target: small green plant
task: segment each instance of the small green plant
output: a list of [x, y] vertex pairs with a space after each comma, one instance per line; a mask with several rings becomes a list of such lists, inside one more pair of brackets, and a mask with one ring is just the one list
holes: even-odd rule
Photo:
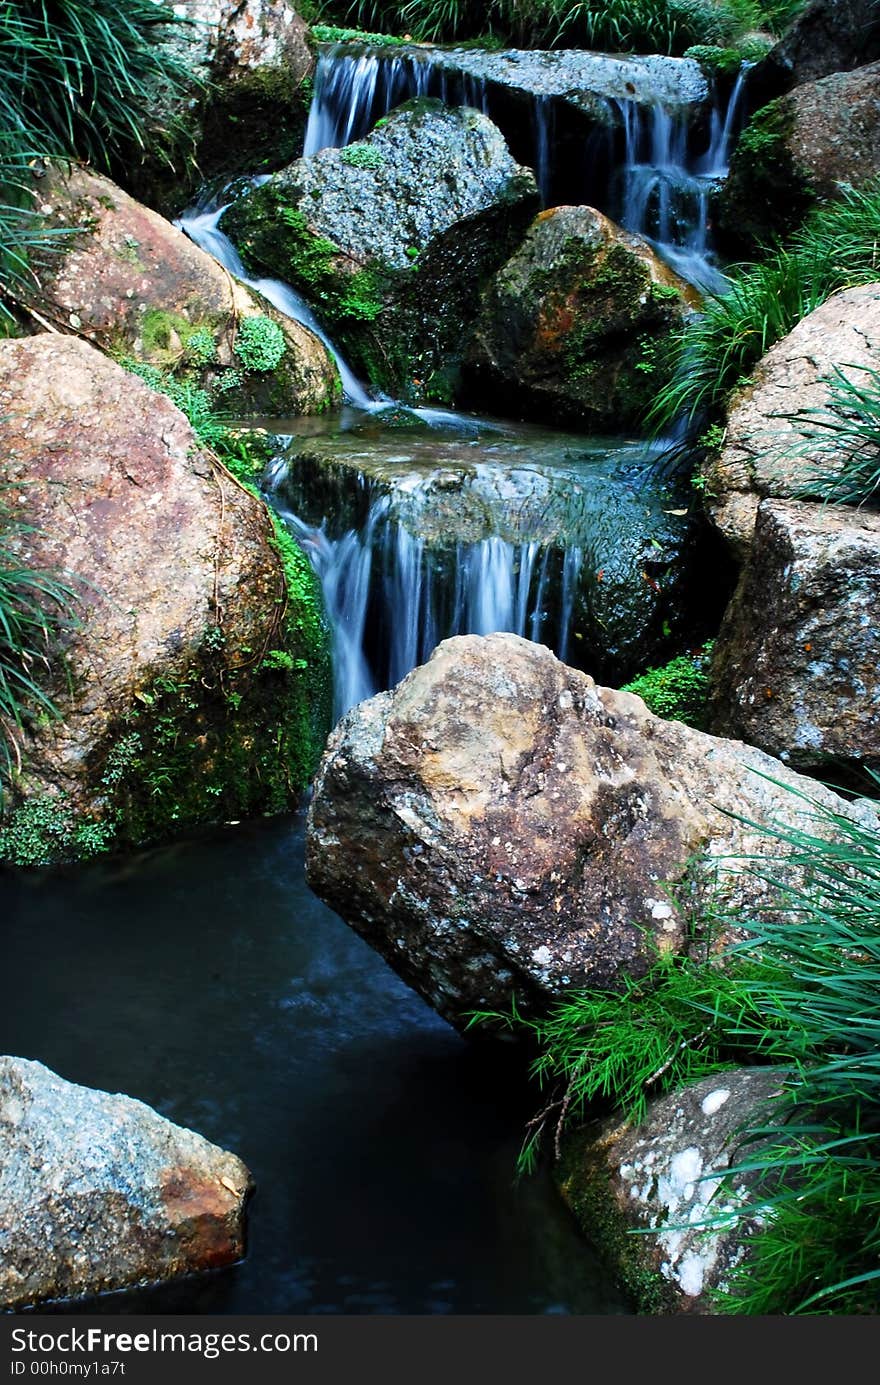
[[283, 331], [279, 325], [262, 313], [244, 319], [240, 326], [234, 350], [236, 355], [245, 369], [261, 372], [276, 370], [284, 356], [287, 348]]
[[367, 144], [353, 144], [342, 149], [339, 156], [342, 162], [355, 168], [367, 170], [376, 170], [384, 166], [386, 162], [385, 156], [381, 150]]
[[187, 363], [197, 369], [202, 369], [215, 363], [218, 358], [217, 347], [212, 333], [207, 328], [199, 328], [190, 334], [186, 341], [184, 349], [184, 356]]
[[83, 819], [77, 816], [64, 793], [29, 799], [14, 810], [0, 826], [0, 859], [16, 866], [28, 868], [46, 866], [77, 859], [88, 859], [105, 852], [112, 841], [117, 828], [114, 820]]
[[20, 735], [30, 714], [42, 713], [53, 719], [58, 716], [57, 706], [44, 686], [53, 668], [54, 647], [60, 633], [74, 623], [75, 584], [64, 576], [34, 569], [22, 561], [12, 540], [35, 531], [0, 508], [0, 802], [2, 798], [2, 784], [20, 764]]
[[641, 697], [655, 715], [671, 720], [679, 720], [698, 729], [705, 729], [708, 717], [709, 668], [713, 646], [711, 640], [694, 654], [681, 655], [661, 667], [651, 668], [639, 677], [623, 686], [621, 691], [633, 693]]

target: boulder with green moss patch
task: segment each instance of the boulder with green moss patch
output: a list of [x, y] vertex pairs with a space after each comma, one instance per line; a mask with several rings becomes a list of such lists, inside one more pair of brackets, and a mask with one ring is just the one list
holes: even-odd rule
[[588, 1238], [643, 1314], [712, 1313], [712, 1291], [730, 1289], [732, 1274], [748, 1254], [750, 1238], [760, 1224], [760, 1212], [754, 1207], [756, 1176], [750, 1173], [725, 1181], [725, 1173], [755, 1151], [755, 1142], [745, 1143], [741, 1133], [745, 1124], [760, 1125], [768, 1104], [782, 1088], [783, 1072], [772, 1068], [745, 1068], [716, 1073], [651, 1103], [640, 1124], [618, 1118], [565, 1136], [557, 1179], [563, 1197]]
[[173, 404], [77, 337], [47, 335], [0, 343], [1, 485], [28, 526], [10, 540], [28, 567], [65, 573], [77, 592], [75, 619], [53, 652], [49, 689], [61, 719], [33, 716], [21, 740], [22, 767], [4, 797], [0, 857], [17, 865], [47, 864], [167, 838], [197, 824], [284, 811], [296, 802], [311, 775], [328, 727], [328, 654], [321, 600], [307, 559], [275, 524], [263, 501], [201, 447], [188, 422]]
[[839, 72], [800, 86], [759, 110], [741, 135], [731, 161], [730, 172], [718, 199], [717, 218], [720, 232], [730, 247], [753, 255], [757, 247], [787, 235], [798, 226], [817, 199], [833, 198], [842, 184], [863, 187], [880, 173], [880, 62], [849, 72]]
[[467, 356], [469, 387], [474, 399], [486, 400], [530, 418], [548, 418], [593, 429], [618, 431], [634, 424], [675, 367], [670, 336], [696, 298], [695, 293], [664, 264], [643, 240], [621, 229], [592, 207], [560, 207], [539, 214], [521, 246], [499, 271], [483, 295]]
[[363, 142], [303, 158], [233, 204], [222, 222], [247, 261], [291, 282], [306, 295], [354, 364], [377, 386], [412, 399], [432, 392], [431, 378], [445, 373], [460, 359], [463, 325], [472, 315], [478, 291], [517, 242], [538, 202], [533, 174], [515, 163], [498, 129], [476, 110], [450, 110], [438, 102], [421, 100], [401, 106]]
[[77, 331], [111, 354], [157, 367], [191, 384], [222, 395], [225, 409], [239, 413], [287, 415], [320, 412], [336, 401], [339, 392], [338, 373], [323, 344], [306, 328], [287, 317], [239, 283], [173, 225], [135, 201], [106, 178], [82, 167], [71, 170], [52, 169], [35, 183], [34, 200], [52, 225], [75, 228], [75, 234], [61, 239], [62, 253], [48, 253], [39, 258], [32, 302], [39, 312], [63, 329]]

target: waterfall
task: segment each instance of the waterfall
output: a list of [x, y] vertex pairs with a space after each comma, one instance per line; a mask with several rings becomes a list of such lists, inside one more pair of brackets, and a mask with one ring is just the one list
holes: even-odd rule
[[[726, 175], [732, 142], [743, 119], [747, 64], [743, 66], [727, 99], [714, 98], [707, 149], [697, 156], [691, 153], [689, 121], [680, 106], [669, 108], [659, 100], [647, 106], [635, 100], [608, 98], [623, 132], [623, 163], [606, 188], [596, 188], [592, 156], [585, 159], [578, 199], [592, 203], [626, 228], [646, 238], [681, 276], [704, 291], [721, 291], [727, 283], [714, 261], [709, 226], [709, 201], [713, 185]], [[341, 147], [368, 134], [378, 120], [406, 100], [428, 94], [449, 104], [475, 106], [504, 127], [505, 121], [487, 81], [468, 72], [456, 72], [445, 58], [434, 58], [430, 52], [392, 52], [352, 50], [350, 45], [335, 45], [320, 51], [304, 152], [311, 155], [326, 147]], [[550, 203], [554, 178], [554, 130], [556, 106], [554, 96], [534, 94], [532, 100], [530, 159], [545, 207]]]
[[374, 409], [375, 402], [323, 330], [306, 302], [292, 287], [278, 280], [249, 276], [233, 244], [219, 228], [220, 219], [230, 203], [219, 203], [187, 210], [173, 224], [180, 229], [197, 245], [216, 260], [235, 278], [264, 297], [284, 315], [302, 324], [321, 340], [335, 361], [346, 400], [355, 406], [365, 409]]
[[727, 175], [732, 142], [742, 123], [747, 65], [743, 65], [726, 102], [714, 100], [707, 150], [695, 158], [689, 152], [688, 130], [685, 123], [658, 103], [646, 110], [629, 101], [616, 101], [624, 134], [624, 161], [618, 175], [619, 190], [614, 211], [621, 225], [647, 239], [681, 276], [705, 292], [720, 292], [728, 282], [716, 265], [712, 253], [709, 220], [710, 195], [715, 184]]
[[435, 548], [391, 516], [389, 495], [372, 497], [364, 522], [333, 538], [325, 521], [313, 526], [288, 509], [275, 493], [272, 502], [308, 556], [321, 583], [333, 644], [335, 714], [337, 718], [358, 702], [392, 686], [427, 659], [440, 641], [454, 635], [507, 631], [550, 645], [562, 659], [566, 657], [584, 555], [582, 547], [561, 548], [531, 540], [511, 542], [496, 535]]

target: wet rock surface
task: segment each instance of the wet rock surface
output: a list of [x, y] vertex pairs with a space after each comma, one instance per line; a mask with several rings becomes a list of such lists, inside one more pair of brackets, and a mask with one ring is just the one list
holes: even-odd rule
[[[749, 1239], [759, 1223], [747, 1208], [754, 1195], [754, 1175], [742, 1174], [723, 1184], [725, 1171], [754, 1153], [755, 1145], [744, 1142], [742, 1127], [760, 1124], [774, 1096], [781, 1091], [784, 1073], [778, 1069], [749, 1068], [717, 1073], [652, 1102], [642, 1123], [610, 1121], [598, 1130], [591, 1126], [565, 1137], [557, 1182], [584, 1232], [606, 1257], [624, 1286], [630, 1290], [643, 1313], [712, 1313], [708, 1291], [727, 1286], [731, 1271], [748, 1256]], [[713, 1217], [720, 1220], [714, 1225], [704, 1224]]]
[[863, 188], [880, 172], [880, 62], [851, 71], [837, 72], [802, 85], [759, 110], [740, 139], [731, 159], [729, 175], [718, 198], [718, 222], [730, 245], [747, 249], [750, 260], [758, 257], [759, 246], [785, 236], [798, 225], [815, 201], [834, 197], [842, 184]]
[[617, 118], [609, 103], [624, 101], [650, 107], [657, 103], [670, 110], [701, 106], [709, 97], [705, 75], [696, 60], [658, 56], [621, 56], [577, 50], [506, 50], [498, 52], [458, 49], [431, 51], [414, 46], [404, 49], [402, 55], [425, 56], [431, 64], [443, 71], [464, 74], [473, 80], [496, 85], [531, 97], [558, 98], [611, 124]]
[[717, 734], [740, 737], [798, 768], [880, 766], [880, 639], [876, 619], [876, 600], [880, 585], [880, 516], [866, 511], [764, 500], [759, 508], [750, 557], [718, 635], [712, 672], [712, 728]]
[[731, 402], [721, 453], [703, 466], [708, 514], [741, 560], [751, 545], [756, 512], [762, 497], [801, 498], [815, 492], [816, 474], [834, 475], [840, 468], [843, 455], [832, 434], [815, 426], [815, 419], [827, 416], [831, 384], [838, 369], [856, 385], [869, 382], [865, 370], [880, 368], [880, 284], [871, 284], [839, 292], [807, 316], [759, 361], [750, 383]]
[[168, 1279], [235, 1263], [245, 1250], [245, 1204], [253, 1184], [243, 1162], [191, 1131], [171, 1123], [139, 1101], [68, 1083], [38, 1062], [4, 1056], [0, 1060], [0, 1307], [11, 1309]]
[[462, 323], [472, 316], [478, 288], [511, 250], [539, 202], [533, 173], [515, 163], [498, 129], [479, 111], [447, 108], [426, 99], [401, 106], [364, 141], [303, 158], [233, 204], [223, 218], [223, 230], [232, 237], [247, 262], [264, 266], [302, 291], [365, 375], [393, 395], [408, 397], [428, 388], [427, 382], [460, 354]]
[[756, 750], [653, 717], [639, 697], [598, 687], [591, 678], [560, 663], [545, 647], [501, 634], [447, 640], [394, 690], [354, 707], [332, 733], [316, 779], [308, 824], [306, 875], [315, 892], [346, 919], [442, 1016], [461, 1028], [472, 1009], [509, 1010], [513, 996], [526, 1014], [579, 986], [615, 987], [623, 974], [642, 975], [655, 949], [683, 951], [690, 945], [686, 918], [697, 917], [708, 895], [742, 923], [768, 903], [768, 885], [731, 864], [731, 858], [768, 853], [768, 841], [741, 821], [804, 823], [805, 801], [786, 787], [845, 812], [843, 800]]
[[519, 416], [551, 418], [597, 431], [633, 427], [668, 376], [671, 353], [666, 339], [682, 322], [684, 314], [699, 301], [693, 289], [671, 271], [644, 240], [621, 229], [601, 213], [587, 207], [560, 207], [540, 213], [521, 245], [484, 292], [467, 354], [467, 381], [475, 397], [511, 401]]
[[[52, 225], [74, 228], [76, 235], [61, 238], [62, 253], [50, 253], [40, 259], [34, 299], [44, 317], [47, 313], [62, 330], [76, 330], [105, 350], [187, 376], [209, 390], [218, 384], [224, 392], [223, 408], [240, 413], [276, 411], [295, 414], [322, 411], [337, 399], [337, 372], [324, 346], [306, 327], [277, 312], [273, 306], [240, 284], [175, 226], [135, 201], [108, 179], [83, 167], [67, 173], [55, 168], [36, 184], [36, 203]], [[242, 324], [252, 318], [267, 320], [279, 330], [282, 355], [271, 369], [248, 369], [240, 354]]]
[[[372, 544], [374, 587], [400, 580], [414, 599], [420, 584], [424, 585], [422, 623], [438, 637], [457, 632], [454, 611], [465, 577], [480, 585], [476, 603], [487, 623], [498, 617], [518, 624], [481, 624], [478, 629], [520, 629], [566, 653], [573, 663], [622, 682], [654, 658], [661, 661], [674, 640], [691, 634], [684, 598], [700, 561], [698, 541], [687, 513], [651, 474], [651, 456], [642, 444], [622, 445], [500, 424], [496, 430], [480, 425], [467, 437], [452, 428], [381, 431], [381, 414], [361, 429], [320, 438], [291, 438], [273, 478], [274, 502], [336, 539], [353, 530]], [[514, 587], [509, 611], [489, 606], [505, 589], [505, 571]]]
[[[10, 532], [7, 543], [25, 566], [67, 579], [75, 595], [71, 620], [61, 633], [45, 683], [61, 718], [32, 716], [18, 740], [23, 764], [4, 803], [0, 848], [19, 864], [39, 864], [164, 836], [200, 821], [220, 821], [251, 811], [279, 811], [288, 805], [291, 785], [307, 781], [310, 689], [321, 654], [300, 630], [294, 642], [284, 624], [285, 610], [304, 621], [303, 594], [289, 592], [265, 507], [201, 448], [187, 420], [173, 404], [81, 340], [49, 334], [0, 344], [0, 475], [5, 505], [31, 528]], [[261, 653], [291, 641], [290, 672], [263, 670]]]

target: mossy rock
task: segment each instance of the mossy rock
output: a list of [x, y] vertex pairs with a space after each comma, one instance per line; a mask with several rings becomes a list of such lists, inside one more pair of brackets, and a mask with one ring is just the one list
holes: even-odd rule
[[222, 223], [248, 265], [291, 282], [304, 294], [353, 366], [377, 388], [413, 402], [430, 396], [435, 384], [447, 401], [455, 394], [465, 324], [472, 317], [481, 288], [520, 238], [538, 201], [533, 176], [514, 163], [497, 128], [475, 111], [449, 111], [438, 102], [420, 99], [396, 110], [368, 139], [342, 150], [327, 150], [299, 162], [232, 204]]
[[331, 722], [329, 640], [317, 583], [308, 561], [254, 489], [266, 455], [242, 441], [235, 477], [204, 447], [175, 405], [77, 338], [48, 334], [0, 344], [0, 379], [7, 411], [1, 480], [30, 527], [13, 536], [26, 566], [72, 574], [76, 617], [61, 633], [46, 686], [59, 717], [33, 717], [21, 739], [22, 766], [4, 795], [0, 858], [18, 865], [44, 865], [168, 839], [191, 827], [293, 809], [310, 780]]
[[562, 421], [598, 431], [616, 431], [637, 424], [655, 394], [671, 376], [676, 358], [671, 335], [698, 300], [693, 290], [664, 265], [645, 242], [618, 227], [589, 207], [560, 207], [538, 215], [521, 246], [497, 274], [484, 293], [467, 356], [467, 373], [473, 403], [514, 401], [521, 417]]
[[745, 253], [754, 254], [762, 247], [784, 239], [801, 223], [816, 198], [794, 152], [795, 111], [790, 98], [783, 96], [771, 102], [756, 113], [740, 137], [731, 161], [729, 174], [717, 198], [715, 212], [719, 230], [726, 244]]

